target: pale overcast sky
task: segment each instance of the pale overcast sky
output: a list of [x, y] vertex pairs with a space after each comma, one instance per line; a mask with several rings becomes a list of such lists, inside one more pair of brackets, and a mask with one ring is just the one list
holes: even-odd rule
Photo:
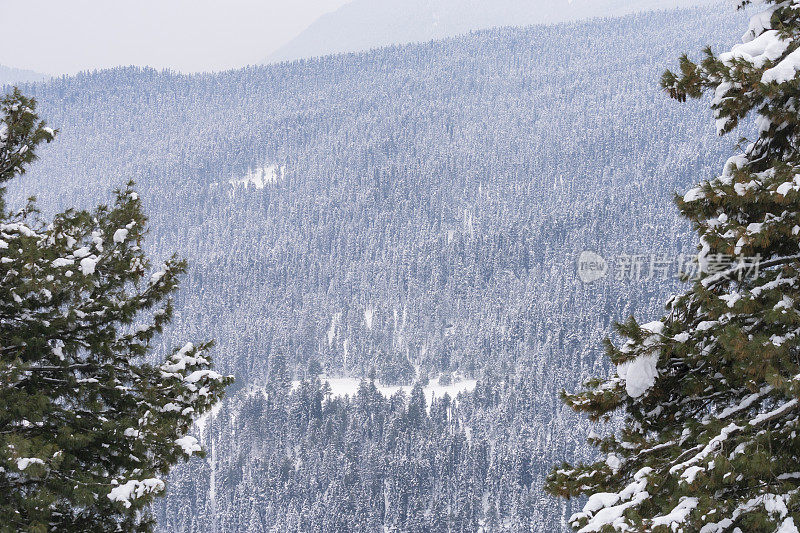
[[146, 65], [190, 72], [231, 68], [259, 62], [325, 13], [345, 4], [349, 0], [0, 0], [0, 19], [3, 23], [3, 42], [0, 48], [0, 64], [50, 74], [74, 73], [80, 70], [125, 65]]

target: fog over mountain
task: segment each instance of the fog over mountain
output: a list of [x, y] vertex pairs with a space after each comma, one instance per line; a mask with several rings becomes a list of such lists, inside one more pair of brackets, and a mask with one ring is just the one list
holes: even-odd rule
[[[3, 30], [3, 44], [0, 48], [0, 64], [58, 75], [78, 73], [82, 71], [132, 65], [189, 72], [219, 71], [256, 63], [297, 35], [320, 16], [345, 4], [348, 0], [226, 0], [222, 1], [164, 0], [83, 0], [72, 2], [57, 0], [0, 0], [0, 19], [7, 23], [6, 13], [32, 13], [30, 25], [5, 23]], [[35, 38], [31, 34], [31, 24], [36, 28]]]
[[30, 70], [21, 69], [0, 65], [0, 86], [21, 83], [44, 81], [50, 76]]
[[534, 24], [548, 24], [597, 17], [611, 17], [643, 11], [709, 4], [708, 0], [401, 0], [354, 0], [335, 11], [324, 15], [294, 39], [267, 57], [266, 62], [275, 62], [347, 52], [361, 51], [394, 44], [418, 42], [458, 35], [476, 30], [500, 26], [522, 26]]

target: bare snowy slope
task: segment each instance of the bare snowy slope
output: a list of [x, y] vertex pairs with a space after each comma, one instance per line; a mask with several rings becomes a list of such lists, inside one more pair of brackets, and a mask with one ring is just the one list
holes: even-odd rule
[[302, 33], [266, 59], [267, 63], [347, 52], [361, 51], [393, 44], [419, 42], [453, 36], [475, 30], [501, 26], [521, 26], [545, 23], [554, 23], [596, 17], [612, 17], [641, 11], [672, 8], [711, 3], [712, 0], [355, 0], [334, 12], [324, 15]]

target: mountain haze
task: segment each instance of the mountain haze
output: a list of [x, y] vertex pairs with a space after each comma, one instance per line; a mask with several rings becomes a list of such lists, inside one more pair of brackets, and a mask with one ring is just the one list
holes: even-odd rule
[[453, 36], [476, 30], [500, 26], [522, 26], [534, 24], [548, 24], [597, 17], [614, 17], [636, 12], [708, 4], [708, 0], [446, 0], [357, 0], [321, 17], [302, 33], [267, 58], [265, 62], [277, 62], [340, 53], [360, 51], [395, 44], [419, 42]]
[[21, 69], [0, 65], [0, 88], [4, 85], [10, 85], [20, 83], [25, 83], [42, 81], [47, 80], [50, 76], [29, 70]]

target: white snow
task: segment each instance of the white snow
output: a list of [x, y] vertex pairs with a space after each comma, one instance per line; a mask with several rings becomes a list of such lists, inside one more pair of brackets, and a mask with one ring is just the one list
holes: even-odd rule
[[732, 423], [721, 430], [720, 434], [711, 439], [707, 445], [697, 454], [688, 460], [672, 467], [669, 472], [673, 474], [683, 469], [685, 469], [703, 460], [709, 455], [720, 447], [724, 441], [728, 439], [729, 435], [743, 428], [733, 423]]
[[702, 321], [695, 327], [699, 331], [706, 331], [713, 328], [714, 327], [718, 324], [718, 321]]
[[[713, 100], [712, 98], [712, 106], [718, 106], [728, 97], [727, 94], [733, 87], [732, 83], [722, 82], [716, 87]], [[718, 135], [722, 135], [729, 122], [729, 117], [721, 117], [717, 116], [715, 123], [716, 123], [716, 130]], [[730, 177], [724, 175], [718, 179], [727, 184], [730, 182]]]
[[129, 231], [128, 229], [122, 228], [117, 230], [116, 230], [113, 236], [113, 241], [116, 243], [120, 243], [124, 242], [127, 238]]
[[583, 513], [594, 513], [604, 508], [616, 505], [620, 499], [620, 495], [616, 493], [595, 493], [590, 496], [588, 501], [583, 508]]
[[194, 345], [190, 342], [188, 342], [169, 359], [173, 362], [171, 363], [163, 363], [160, 368], [163, 372], [170, 373], [175, 373], [186, 369], [187, 364], [190, 365], [194, 365], [200, 362], [204, 362], [199, 360], [199, 357], [194, 357], [187, 355], [194, 350]]
[[693, 509], [697, 507], [699, 501], [697, 498], [683, 497], [675, 508], [667, 515], [660, 517], [655, 517], [652, 522], [652, 526], [655, 527], [661, 525], [670, 526], [673, 531], [677, 530], [673, 525], [679, 525], [685, 522], [685, 521]]
[[21, 458], [17, 460], [17, 467], [20, 471], [24, 471], [29, 466], [32, 464], [40, 464], [44, 465], [46, 463], [42, 459], [36, 458]]
[[701, 249], [697, 256], [698, 266], [701, 272], [708, 272], [709, 261], [708, 256], [711, 249], [710, 245], [705, 239], [705, 237], [700, 237]]
[[742, 44], [736, 45], [732, 48], [730, 52], [720, 54], [719, 59], [724, 63], [730, 65], [734, 59], [745, 60], [752, 64], [757, 68], [762, 68], [767, 61], [774, 61], [781, 57], [788, 47], [790, 42], [780, 38], [778, 30], [768, 30], [763, 33], [754, 39]]
[[687, 342], [689, 340], [690, 336], [688, 332], [682, 332], [678, 334], [673, 337], [676, 342], [683, 343]]
[[774, 307], [775, 310], [784, 309], [791, 309], [794, 304], [793, 299], [788, 296], [784, 295], [781, 301], [777, 303]]
[[221, 410], [223, 405], [223, 401], [219, 401], [202, 415], [196, 419], [194, 424], [202, 440], [205, 432], [208, 422], [217, 416]]
[[[634, 477], [634, 482], [630, 484], [615, 497], [608, 495], [604, 495], [594, 499], [590, 498], [593, 507], [604, 505], [595, 512], [585, 512], [574, 515], [570, 518], [570, 523], [581, 516], [590, 518], [589, 522], [578, 533], [598, 532], [610, 524], [616, 530], [622, 530], [623, 513], [629, 508], [636, 507], [650, 496], [646, 491], [647, 481], [646, 477], [652, 470], [648, 468], [643, 468]], [[604, 503], [612, 503], [612, 506], [605, 506]]]
[[787, 196], [788, 192], [795, 188], [795, 186], [793, 182], [785, 182], [780, 185], [777, 188], [776, 192], [783, 196]]
[[277, 184], [279, 180], [282, 180], [285, 172], [285, 166], [272, 165], [262, 166], [248, 171], [243, 178], [229, 180], [229, 183], [234, 186], [241, 186], [246, 188], [251, 185], [258, 189], [263, 189], [268, 185], [272, 185]]
[[748, 423], [751, 425], [757, 425], [774, 417], [778, 417], [787, 412], [793, 409], [798, 403], [798, 399], [793, 399], [779, 407], [769, 412], [760, 414]]
[[[428, 385], [423, 388], [428, 407], [432, 404], [434, 398], [441, 398], [447, 393], [452, 399], [462, 392], [471, 392], [477, 384], [477, 380], [463, 380], [447, 385], [440, 385], [438, 378], [430, 380]], [[341, 397], [348, 396], [352, 399], [357, 393], [362, 380], [358, 378], [322, 378], [321, 381], [329, 383], [332, 397]], [[414, 385], [387, 386], [375, 381], [376, 387], [381, 394], [388, 398], [402, 390], [405, 394], [410, 394]], [[294, 388], [299, 387], [300, 381], [294, 381], [291, 386]]]
[[73, 252], [73, 256], [76, 258], [82, 258], [88, 256], [91, 252], [89, 248], [84, 246], [78, 249]]
[[84, 257], [80, 262], [80, 268], [81, 272], [85, 275], [90, 275], [94, 273], [98, 259], [96, 256]]
[[695, 201], [699, 199], [704, 198], [705, 194], [703, 192], [701, 188], [697, 187], [691, 189], [687, 191], [682, 200], [687, 203]]
[[729, 184], [734, 172], [742, 168], [747, 165], [748, 161], [747, 156], [740, 154], [728, 158], [724, 166], [723, 173], [720, 179], [723, 183]]
[[740, 403], [734, 406], [730, 406], [721, 411], [717, 418], [721, 419], [726, 418], [733, 414], [748, 408], [752, 405], [759, 399], [768, 393], [772, 390], [772, 386], [765, 386], [758, 393], [754, 393], [742, 399]]
[[658, 321], [655, 321], [648, 323], [641, 326], [642, 329], [649, 332], [653, 334], [661, 334], [665, 326], [664, 322]]
[[625, 381], [626, 391], [629, 396], [635, 399], [641, 397], [653, 386], [658, 375], [657, 366], [659, 357], [658, 354], [649, 354], [640, 356], [632, 360], [617, 366], [617, 373], [619, 377]]
[[610, 453], [605, 460], [606, 464], [611, 470], [615, 475], [619, 470], [622, 465], [622, 461], [614, 453]]
[[693, 483], [697, 475], [701, 472], [705, 471], [705, 468], [696, 465], [690, 467], [685, 470], [681, 477], [689, 484]]
[[771, 18], [775, 10], [787, 4], [787, 2], [780, 3], [754, 15], [750, 18], [748, 30], [742, 37], [742, 41], [745, 43], [751, 41], [760, 35], [765, 31], [771, 29]]
[[128, 509], [131, 505], [131, 500], [138, 498], [150, 493], [159, 492], [165, 488], [165, 484], [162, 480], [155, 478], [141, 480], [131, 480], [122, 485], [113, 488], [108, 495], [109, 500], [121, 502]]
[[763, 226], [763, 223], [750, 223], [747, 228], [747, 230], [746, 230], [748, 234], [754, 234], [758, 233], [762, 230]]
[[62, 340], [58, 339], [54, 339], [51, 343], [52, 349], [52, 353], [61, 360], [64, 360], [63, 348], [65, 344]]
[[184, 378], [184, 381], [190, 383], [195, 383], [199, 381], [204, 378], [209, 378], [209, 379], [218, 381], [222, 379], [222, 375], [212, 370], [205, 369], [203, 370], [197, 370], [193, 372]]
[[770, 82], [783, 83], [792, 80], [795, 76], [797, 71], [800, 70], [800, 48], [789, 54], [775, 66], [765, 71], [762, 76], [761, 83], [772, 83]]
[[182, 449], [184, 453], [190, 456], [194, 453], [201, 451], [201, 447], [195, 437], [188, 435], [181, 438], [175, 440], [175, 444], [179, 446]]
[[[731, 64], [733, 59], [742, 59], [751, 63], [757, 68], [762, 68], [768, 61], [772, 62], [780, 59], [788, 48], [791, 42], [780, 37], [780, 32], [771, 28], [771, 18], [776, 9], [789, 5], [791, 2], [782, 2], [771, 6], [766, 10], [751, 17], [748, 30], [742, 37], [743, 43], [733, 47], [730, 52], [722, 54], [718, 57], [726, 64]], [[792, 80], [800, 68], [800, 48], [790, 53], [771, 68], [764, 71], [761, 79], [762, 83], [782, 83]], [[727, 92], [730, 87], [730, 83], [723, 83], [726, 87], [723, 92]]]
[[730, 294], [722, 295], [719, 298], [727, 303], [728, 308], [733, 308], [736, 303], [742, 298], [738, 291]]
[[781, 525], [775, 533], [798, 533], [798, 530], [796, 526], [792, 517], [788, 517], [783, 521]]
[[[648, 351], [624, 363], [617, 365], [617, 374], [625, 383], [627, 394], [632, 398], [638, 398], [653, 386], [658, 375], [657, 367], [659, 355], [652, 347], [658, 343], [662, 336], [665, 325], [662, 321], [655, 321], [640, 326], [644, 332], [651, 334], [643, 340], [643, 345]], [[621, 349], [625, 354], [633, 351], [634, 343], [630, 341]]]
[[336, 338], [337, 334], [337, 328], [341, 319], [341, 313], [337, 313], [332, 317], [332, 321], [327, 333], [328, 345], [331, 346]]

